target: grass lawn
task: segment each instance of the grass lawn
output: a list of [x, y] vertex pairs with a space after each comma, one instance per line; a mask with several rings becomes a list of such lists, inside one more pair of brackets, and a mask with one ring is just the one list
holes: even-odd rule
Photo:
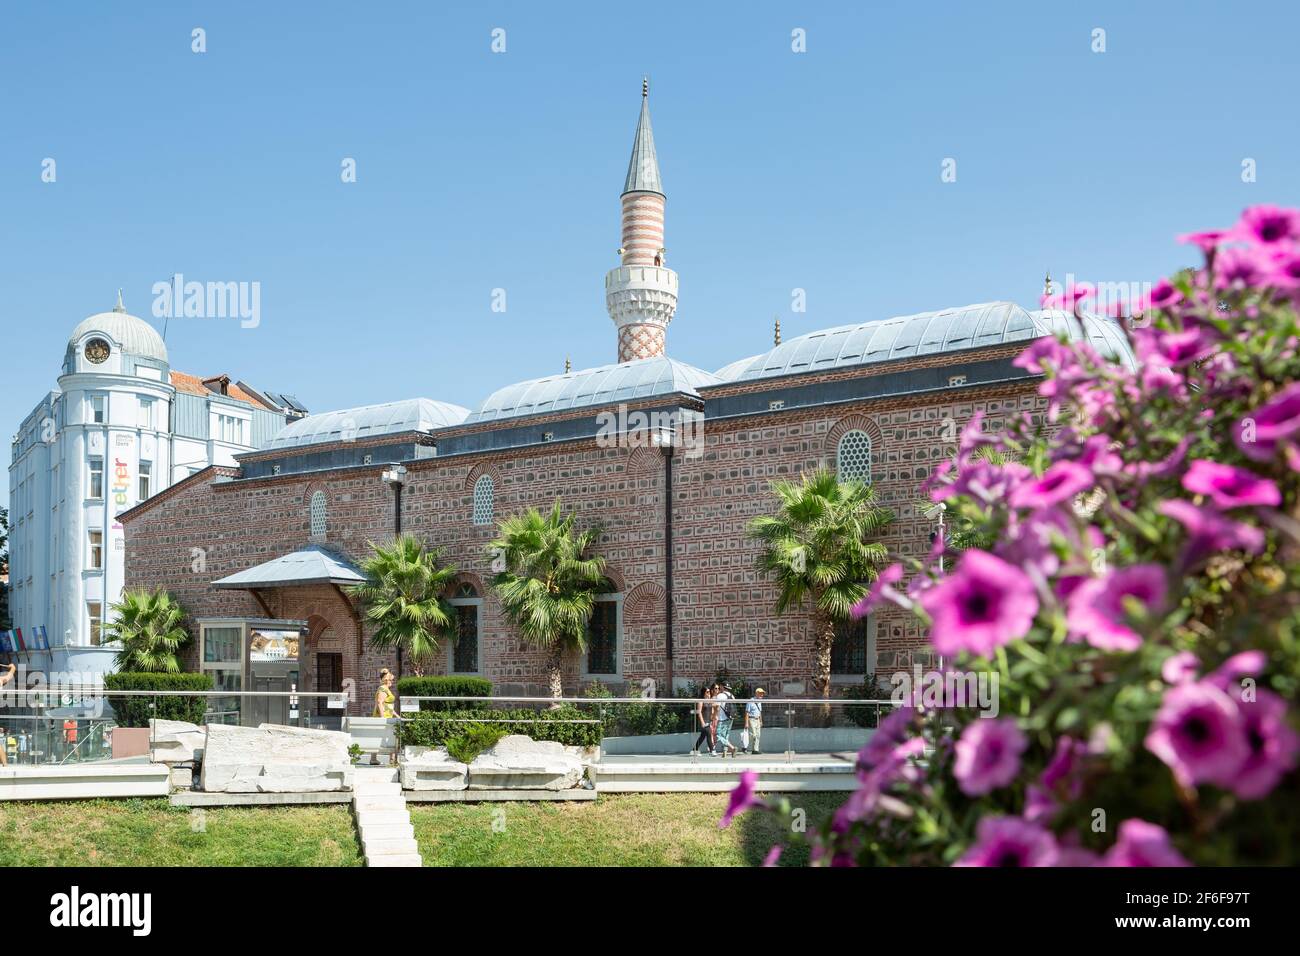
[[[759, 864], [769, 849], [790, 831], [790, 823], [765, 813], [749, 812], [723, 830], [716, 825], [727, 803], [727, 794], [607, 794], [592, 802], [449, 804], [408, 805], [425, 864], [432, 866], [739, 866]], [[0, 866], [358, 866], [362, 863], [348, 806], [339, 805], [260, 808], [212, 808], [201, 811], [171, 807], [164, 799], [0, 802]], [[844, 801], [845, 793], [790, 794], [792, 806], [804, 809], [807, 830], [812, 830]], [[782, 864], [806, 864], [807, 852], [803, 847], [783, 853]]]
[[43, 802], [0, 802], [0, 866], [119, 865], [148, 866], [358, 866], [362, 863], [349, 808], [345, 805], [262, 808], [212, 808], [201, 811], [172, 807], [163, 799], [134, 799]]
[[[728, 794], [679, 793], [675, 794], [606, 794], [589, 803], [408, 804], [418, 843], [426, 866], [740, 866], [760, 864], [769, 849], [790, 831], [790, 825], [767, 813], [750, 812], [733, 821], [725, 831], [716, 825], [727, 805]], [[810, 832], [844, 802], [847, 793], [789, 793], [791, 804], [806, 811], [806, 828]], [[808, 861], [805, 846], [783, 852], [781, 864], [802, 865]]]

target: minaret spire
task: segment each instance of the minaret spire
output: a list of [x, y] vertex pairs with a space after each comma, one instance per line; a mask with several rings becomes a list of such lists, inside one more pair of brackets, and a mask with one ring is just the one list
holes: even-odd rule
[[643, 79], [641, 108], [623, 193], [646, 191], [658, 193], [663, 196], [663, 192], [648, 105], [648, 77]]
[[622, 221], [621, 266], [610, 271], [605, 278], [607, 308], [618, 329], [618, 362], [625, 362], [664, 355], [666, 328], [676, 311], [678, 275], [665, 266], [664, 221], [666, 201], [658, 164], [648, 104], [649, 78], [643, 76], [641, 108], [621, 199]]
[[781, 327], [779, 315], [775, 317], [774, 334], [774, 346], [779, 346], [781, 343]]

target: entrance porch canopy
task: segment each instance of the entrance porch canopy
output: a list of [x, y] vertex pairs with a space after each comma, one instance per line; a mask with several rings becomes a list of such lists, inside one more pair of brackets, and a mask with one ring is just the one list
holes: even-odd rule
[[342, 587], [364, 583], [367, 577], [350, 561], [317, 545], [309, 546], [213, 581], [211, 586], [223, 589], [250, 591], [269, 617], [275, 616], [260, 591], [267, 590], [325, 584], [332, 587], [347, 608], [356, 627], [359, 648], [362, 642], [362, 624], [357, 610]]

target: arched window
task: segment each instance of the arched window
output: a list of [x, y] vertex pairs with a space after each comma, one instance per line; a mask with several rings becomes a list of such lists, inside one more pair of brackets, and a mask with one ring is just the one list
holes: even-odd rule
[[494, 486], [493, 479], [487, 475], [481, 475], [474, 484], [472, 520], [474, 525], [489, 525], [493, 523], [494, 517]]
[[845, 433], [839, 441], [837, 451], [837, 476], [842, 480], [856, 479], [869, 484], [871, 480], [871, 439], [865, 431], [854, 429]]
[[324, 491], [316, 491], [311, 495], [309, 507], [310, 527], [310, 536], [314, 539], [324, 538], [327, 530], [327, 499]]

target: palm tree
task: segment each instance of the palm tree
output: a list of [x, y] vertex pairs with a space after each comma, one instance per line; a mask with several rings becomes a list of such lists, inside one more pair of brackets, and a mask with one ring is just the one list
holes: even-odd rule
[[504, 568], [493, 581], [506, 615], [517, 628], [524, 643], [548, 651], [547, 666], [552, 698], [560, 698], [563, 693], [561, 676], [564, 651], [571, 646], [585, 652], [587, 625], [593, 611], [596, 596], [610, 588], [604, 575], [605, 559], [587, 554], [599, 536], [600, 530], [575, 531], [575, 516], [564, 514], [558, 498], [549, 514], [543, 515], [536, 508], [500, 521], [497, 538], [488, 545], [489, 552], [504, 561]]
[[111, 622], [103, 628], [105, 641], [121, 643], [115, 658], [116, 669], [123, 672], [152, 672], [177, 673], [181, 671], [179, 651], [191, 641], [191, 634], [185, 626], [186, 611], [164, 590], [149, 591], [141, 589], [124, 591], [120, 600], [110, 605]]
[[401, 534], [389, 545], [370, 545], [373, 554], [360, 565], [368, 581], [348, 588], [363, 607], [366, 619], [375, 627], [369, 645], [377, 649], [397, 649], [397, 676], [401, 677], [403, 654], [408, 656], [417, 675], [439, 649], [438, 637], [451, 635], [455, 613], [444, 595], [458, 572], [454, 566], [441, 564], [441, 552], [429, 549], [413, 535]]
[[815, 638], [816, 666], [814, 685], [824, 698], [829, 697], [832, 648], [837, 624], [849, 620], [851, 607], [862, 598], [888, 557], [885, 546], [874, 540], [893, 519], [892, 512], [876, 504], [873, 489], [859, 481], [840, 481], [832, 471], [821, 469], [803, 475], [800, 482], [778, 481], [770, 486], [780, 505], [776, 514], [757, 517], [749, 524], [749, 534], [763, 545], [755, 565], [761, 572], [774, 576], [778, 585], [777, 614], [811, 600], [816, 630]]

